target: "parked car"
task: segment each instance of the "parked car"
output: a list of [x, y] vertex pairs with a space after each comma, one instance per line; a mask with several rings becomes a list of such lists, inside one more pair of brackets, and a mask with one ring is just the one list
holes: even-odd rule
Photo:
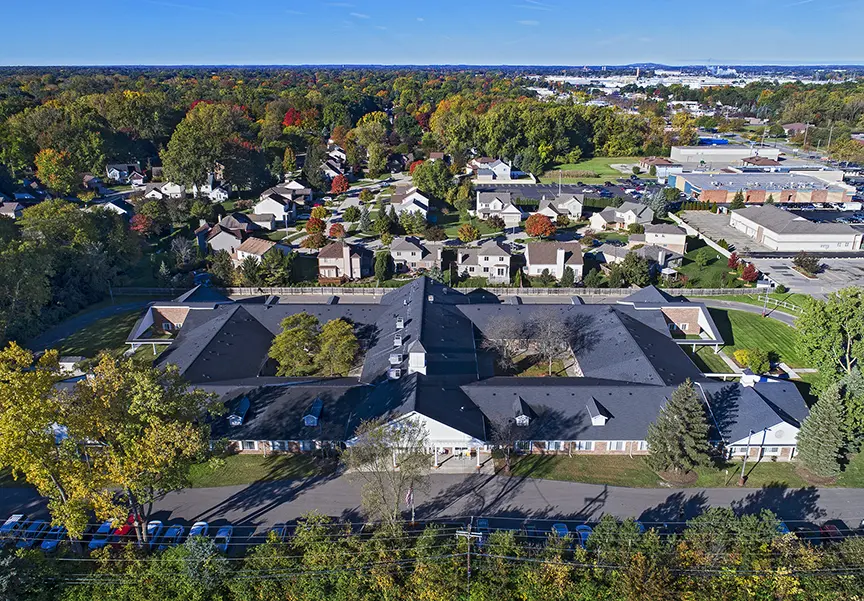
[[50, 553], [56, 551], [61, 543], [64, 541], [67, 535], [67, 529], [62, 526], [54, 526], [48, 530], [44, 537], [40, 547], [43, 552]]
[[104, 522], [100, 525], [88, 544], [88, 550], [92, 551], [104, 548], [108, 543], [114, 530], [113, 522], [109, 520]]
[[182, 525], [176, 524], [175, 525], [168, 527], [158, 546], [158, 551], [164, 551], [179, 544], [186, 529]]
[[16, 548], [23, 549], [31, 549], [35, 544], [41, 540], [45, 532], [50, 528], [50, 524], [44, 520], [34, 520], [21, 532], [20, 537], [16, 545]]
[[0, 549], [14, 542], [26, 526], [26, 514], [12, 514], [0, 527]]
[[577, 538], [577, 542], [582, 548], [586, 548], [587, 543], [590, 537], [593, 532], [592, 528], [586, 524], [583, 524], [576, 526], [575, 531]]
[[560, 523], [553, 524], [551, 529], [553, 533], [560, 537], [565, 537], [569, 535], [569, 529], [566, 524]]
[[783, 535], [789, 534], [792, 532], [791, 531], [785, 522], [781, 521], [777, 523], [777, 530], [778, 534]]
[[819, 529], [821, 543], [829, 543], [838, 542], [843, 539], [843, 535], [837, 526], [833, 524], [823, 524]]
[[214, 538], [215, 545], [218, 551], [224, 554], [228, 553], [229, 546], [233, 535], [233, 526], [227, 525], [219, 528]]
[[269, 540], [271, 532], [279, 541], [285, 541], [288, 531], [288, 525], [284, 523], [278, 523], [268, 529], [264, 537], [265, 541]]
[[164, 526], [162, 522], [158, 520], [152, 520], [147, 523], [146, 529], [147, 537], [147, 544], [150, 549], [153, 549], [158, 543], [159, 538], [164, 529]]
[[205, 537], [208, 535], [209, 529], [209, 524], [205, 521], [199, 521], [194, 523], [189, 532], [189, 538], [198, 536]]
[[118, 546], [126, 542], [133, 536], [132, 532], [135, 524], [135, 518], [131, 513], [125, 522], [118, 527], [114, 529], [110, 539], [111, 544]]

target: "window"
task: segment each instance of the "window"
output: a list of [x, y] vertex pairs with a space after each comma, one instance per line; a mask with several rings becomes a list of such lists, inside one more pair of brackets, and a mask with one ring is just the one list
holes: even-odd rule
[[530, 446], [529, 445], [529, 441], [517, 441], [515, 446], [518, 451], [525, 451], [529, 450]]
[[483, 267], [483, 272], [485, 273], [489, 273], [489, 267]]
[[735, 446], [731, 447], [731, 454], [734, 455], [745, 455], [746, 453], [746, 447], [744, 446]]
[[496, 271], [498, 271], [497, 275], [502, 276], [504, 276], [505, 275], [504, 270], [503, 268], [500, 268]]
[[624, 451], [625, 447], [625, 441], [610, 441], [608, 444], [608, 450], [613, 451]]
[[648, 446], [647, 441], [642, 440], [644, 441], [638, 441], [637, 448], [638, 451], [644, 451], [648, 450]]
[[182, 324], [180, 323], [175, 323], [173, 328], [178, 330], [182, 328]]
[[411, 254], [412, 257], [415, 257], [417, 255], [416, 251], [412, 251]]
[[687, 331], [688, 329], [688, 324], [686, 323], [680, 323], [682, 324], [677, 324], [677, 327], [682, 331]]
[[768, 456], [775, 456], [779, 455], [780, 451], [780, 447], [765, 447], [763, 451], [763, 455]]
[[515, 418], [515, 422], [517, 426], [521, 427], [525, 427], [529, 425], [530, 421], [530, 416], [524, 415], [519, 415]]
[[550, 451], [554, 452], [561, 451], [562, 447], [562, 442], [560, 441], [548, 441], [547, 444], [547, 450]]
[[286, 451], [288, 447], [287, 446], [287, 441], [271, 441], [271, 449], [274, 451]]
[[253, 450], [257, 450], [257, 441], [251, 440], [245, 440], [243, 441], [242, 442], [242, 449], [245, 450], [249, 451]]
[[300, 450], [303, 451], [310, 451], [314, 450], [315, 446], [314, 441], [302, 440], [304, 441], [300, 441]]
[[164, 322], [163, 321], [162, 326], [163, 331], [171, 331], [173, 327], [173, 324], [169, 322]]
[[484, 256], [483, 259], [484, 261], [488, 262], [490, 258], [489, 256]]
[[572, 450], [579, 451], [589, 451], [593, 450], [594, 445], [594, 441], [572, 441], [571, 446]]

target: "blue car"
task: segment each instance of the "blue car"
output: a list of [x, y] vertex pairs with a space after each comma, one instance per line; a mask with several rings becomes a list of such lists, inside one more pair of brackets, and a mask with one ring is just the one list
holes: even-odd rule
[[587, 543], [593, 531], [591, 527], [585, 524], [581, 524], [575, 528], [575, 532], [577, 536], [577, 542], [582, 548], [586, 548]]
[[91, 551], [101, 549], [107, 546], [113, 533], [114, 529], [112, 522], [109, 520], [102, 523], [94, 534], [88, 545], [88, 549]]
[[196, 536], [205, 537], [208, 535], [209, 529], [209, 524], [205, 521], [199, 521], [194, 523], [189, 532], [189, 538], [196, 537]]
[[214, 538], [214, 542], [217, 549], [220, 553], [227, 554], [229, 549], [230, 542], [233, 534], [233, 526], [229, 525], [219, 528]]
[[45, 532], [49, 529], [50, 525], [46, 520], [33, 520], [22, 533], [16, 545], [16, 548], [23, 549], [31, 549], [35, 544], [41, 540]]
[[780, 521], [777, 525], [777, 530], [778, 534], [783, 535], [789, 534], [792, 532], [791, 531], [788, 526], [784, 522]]
[[55, 552], [61, 543], [67, 537], [67, 529], [62, 526], [54, 526], [46, 534], [40, 547], [43, 552], [50, 553]]
[[147, 523], [146, 534], [148, 543], [147, 544], [150, 549], [153, 549], [157, 544], [164, 527], [162, 522], [158, 520], [152, 520]]
[[184, 527], [180, 525], [173, 525], [168, 528], [162, 538], [158, 547], [158, 551], [164, 551], [171, 547], [175, 546], [179, 544], [185, 531]]
[[554, 523], [551, 528], [553, 533], [562, 538], [563, 538], [569, 535], [569, 530], [566, 524], [560, 523]]

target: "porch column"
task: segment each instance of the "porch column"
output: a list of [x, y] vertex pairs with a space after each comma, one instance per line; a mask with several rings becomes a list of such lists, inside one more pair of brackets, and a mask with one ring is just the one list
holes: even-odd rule
[[480, 447], [476, 447], [476, 468], [479, 470], [481, 466], [480, 455], [481, 448]]
[[398, 467], [397, 462], [396, 452], [394, 450], [392, 454], [392, 458], [393, 468], [395, 469]]
[[437, 469], [439, 467], [438, 456], [438, 448], [436, 445], [434, 448], [434, 460], [433, 467]]

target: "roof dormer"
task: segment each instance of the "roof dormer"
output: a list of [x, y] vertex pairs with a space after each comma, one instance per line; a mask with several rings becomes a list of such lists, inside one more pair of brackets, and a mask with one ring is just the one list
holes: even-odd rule
[[592, 397], [585, 406], [591, 419], [592, 426], [605, 426], [610, 416], [607, 410]]

